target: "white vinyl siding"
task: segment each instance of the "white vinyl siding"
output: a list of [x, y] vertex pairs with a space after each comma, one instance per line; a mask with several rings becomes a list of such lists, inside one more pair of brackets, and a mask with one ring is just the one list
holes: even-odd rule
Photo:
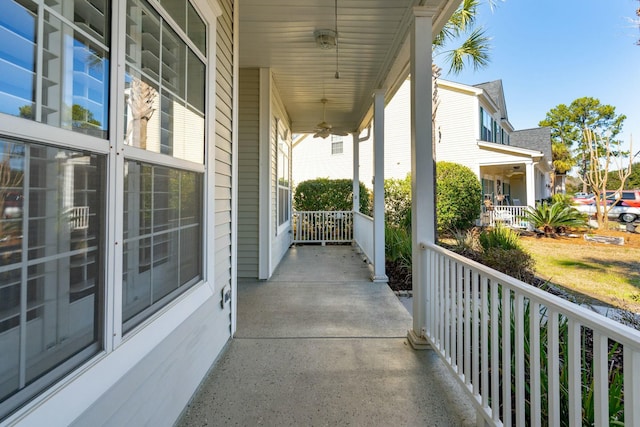
[[231, 283], [231, 248], [232, 186], [232, 163], [233, 101], [233, 40], [232, 31], [233, 25], [232, 0], [220, 1], [224, 13], [218, 18], [217, 33], [217, 51], [216, 110], [215, 177], [216, 187], [215, 196], [216, 200], [215, 219], [215, 281], [216, 287], [222, 287]]
[[238, 168], [239, 172], [238, 201], [238, 277], [249, 278], [258, 278], [259, 244], [259, 107], [260, 74], [258, 69], [241, 69], [240, 73], [239, 92], [239, 141]]

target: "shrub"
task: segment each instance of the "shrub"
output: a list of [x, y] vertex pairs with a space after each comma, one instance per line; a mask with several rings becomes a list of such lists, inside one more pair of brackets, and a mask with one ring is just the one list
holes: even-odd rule
[[412, 246], [411, 231], [404, 228], [389, 224], [385, 224], [385, 257], [387, 261], [396, 262], [400, 263], [404, 266], [410, 268], [412, 264]]
[[438, 162], [436, 166], [436, 208], [437, 228], [439, 232], [468, 229], [472, 227], [481, 210], [482, 196], [482, 190], [480, 182], [474, 172], [466, 166], [449, 162]]
[[513, 248], [509, 249], [498, 247], [492, 247], [483, 251], [479, 255], [479, 262], [489, 267], [529, 284], [533, 283], [535, 277], [534, 270], [535, 262], [530, 254], [519, 248]]
[[[353, 181], [348, 179], [337, 179], [319, 178], [316, 179], [304, 181], [297, 185], [293, 199], [294, 210], [301, 211], [350, 211], [353, 207]], [[363, 183], [360, 183], [360, 212], [366, 214], [370, 214], [370, 199], [369, 192]]]
[[522, 249], [519, 240], [519, 234], [512, 229], [501, 225], [499, 225], [493, 228], [483, 230], [478, 237], [481, 248], [485, 251], [492, 249], [501, 249], [505, 250]]
[[534, 208], [529, 207], [524, 217], [530, 223], [536, 228], [542, 230], [546, 236], [555, 236], [556, 233], [565, 232], [567, 228], [574, 227], [578, 228], [587, 226], [586, 215], [580, 212], [571, 206], [566, 206], [561, 202], [557, 202], [550, 205], [546, 203], [539, 204]]
[[411, 177], [409, 173], [405, 179], [387, 179], [384, 181], [385, 201], [385, 221], [390, 224], [408, 229], [409, 231], [411, 223]]

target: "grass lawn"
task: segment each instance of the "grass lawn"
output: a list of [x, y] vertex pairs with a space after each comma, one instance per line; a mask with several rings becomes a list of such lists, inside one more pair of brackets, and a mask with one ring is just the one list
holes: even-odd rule
[[614, 306], [640, 312], [640, 234], [607, 232], [608, 236], [614, 234], [625, 238], [625, 245], [621, 246], [587, 242], [582, 238], [545, 238], [523, 237], [521, 241], [523, 246], [536, 260], [536, 275], [559, 286], [605, 302]]

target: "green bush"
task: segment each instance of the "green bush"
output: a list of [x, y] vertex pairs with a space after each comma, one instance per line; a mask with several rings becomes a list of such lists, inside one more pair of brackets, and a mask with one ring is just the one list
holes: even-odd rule
[[482, 250], [485, 251], [496, 248], [505, 250], [522, 249], [519, 240], [519, 234], [512, 229], [498, 224], [496, 227], [484, 230], [479, 234], [478, 239]]
[[[319, 178], [316, 179], [304, 181], [297, 185], [293, 199], [294, 210], [299, 211], [350, 211], [353, 207], [353, 181], [348, 179], [337, 179]], [[362, 182], [360, 182], [360, 212], [370, 215], [370, 199], [369, 192]]]
[[524, 217], [529, 222], [537, 229], [541, 229], [546, 236], [553, 236], [557, 233], [561, 232], [565, 232], [567, 228], [578, 228], [587, 226], [587, 216], [571, 206], [567, 206], [561, 201], [549, 205], [546, 203], [539, 204], [534, 208], [529, 207]]
[[482, 195], [481, 184], [474, 172], [466, 166], [449, 162], [438, 162], [436, 166], [436, 215], [438, 232], [469, 229], [473, 226], [481, 211]]
[[385, 224], [385, 255], [386, 261], [395, 262], [399, 263], [404, 266], [410, 268], [412, 265], [412, 247], [411, 232], [405, 228], [396, 226], [389, 224]]
[[387, 179], [384, 181], [385, 201], [385, 219], [386, 223], [409, 230], [411, 225], [411, 177], [409, 173], [405, 179]]

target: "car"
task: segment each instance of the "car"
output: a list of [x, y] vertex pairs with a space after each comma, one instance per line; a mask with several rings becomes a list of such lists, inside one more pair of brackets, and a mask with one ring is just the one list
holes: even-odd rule
[[[609, 210], [607, 215], [609, 219], [616, 220], [626, 223], [632, 223], [640, 219], [640, 207], [629, 206], [626, 202], [627, 201], [619, 200], [616, 204], [614, 200], [609, 199], [607, 202], [607, 207]], [[595, 215], [596, 211], [596, 206], [594, 202], [587, 204], [581, 204], [574, 206], [576, 210], [590, 215], [591, 216]]]
[[577, 192], [572, 198], [572, 202], [577, 205], [588, 204], [593, 203], [595, 199], [595, 195], [592, 193]]
[[637, 189], [633, 190], [622, 190], [619, 195], [617, 192], [607, 192], [608, 197], [612, 196], [616, 198], [620, 195], [620, 199], [630, 206], [635, 207], [640, 207], [640, 190]]

